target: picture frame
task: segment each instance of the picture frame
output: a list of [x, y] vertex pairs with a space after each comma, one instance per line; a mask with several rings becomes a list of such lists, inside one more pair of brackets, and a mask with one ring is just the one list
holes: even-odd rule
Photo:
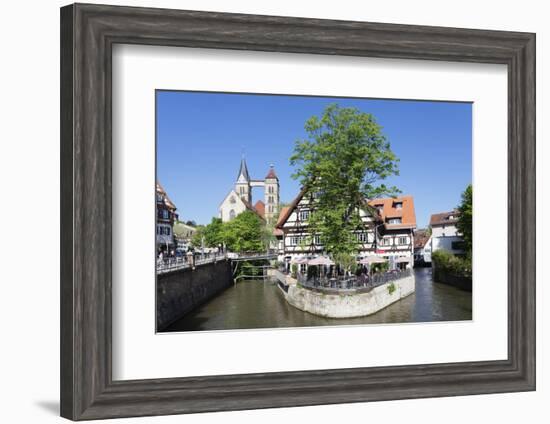
[[[61, 311], [61, 415], [67, 419], [78, 420], [282, 407], [525, 391], [535, 390], [535, 183], [535, 34], [527, 33], [326, 20], [82, 4], [74, 4], [61, 8], [61, 170], [61, 234]], [[504, 360], [211, 376], [113, 381], [112, 376], [112, 134], [112, 47], [116, 43], [369, 57], [504, 64], [508, 69], [508, 359]]]

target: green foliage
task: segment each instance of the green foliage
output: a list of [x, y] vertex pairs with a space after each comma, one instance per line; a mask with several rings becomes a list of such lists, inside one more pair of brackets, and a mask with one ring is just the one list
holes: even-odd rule
[[221, 219], [214, 217], [208, 225], [204, 226], [198, 226], [197, 230], [193, 236], [192, 241], [193, 246], [197, 248], [202, 247], [204, 239], [204, 247], [216, 247], [221, 244], [223, 244], [223, 237], [222, 233], [224, 224], [223, 224]]
[[354, 255], [347, 253], [336, 253], [334, 254], [333, 255], [333, 259], [335, 263], [339, 264], [342, 269], [346, 271], [349, 271], [354, 272], [356, 268], [357, 264], [356, 262], [356, 258]]
[[378, 182], [398, 173], [397, 160], [374, 117], [355, 108], [342, 108], [335, 104], [328, 106], [320, 117], [314, 116], [307, 120], [305, 127], [308, 136], [306, 140], [297, 140], [290, 163], [298, 168], [293, 176], [301, 185], [308, 188], [308, 192], [316, 195], [316, 207], [311, 211], [309, 222], [312, 233], [321, 235], [321, 241], [327, 251], [337, 263], [348, 256], [356, 253], [358, 245], [356, 238], [351, 236], [352, 232], [363, 225], [359, 213], [360, 209], [365, 207], [365, 200], [387, 195], [396, 195], [399, 191], [394, 187], [389, 187]]
[[235, 252], [261, 251], [265, 248], [264, 239], [264, 225], [261, 219], [256, 214], [251, 211], [245, 211], [232, 220], [223, 224], [221, 234], [223, 240], [226, 244], [229, 250]]
[[395, 284], [392, 282], [388, 287], [388, 292], [390, 296], [394, 291], [395, 293], [396, 288]]
[[196, 232], [193, 237], [192, 243], [196, 248], [200, 248], [204, 238], [204, 247], [217, 247], [225, 243], [227, 248], [232, 252], [261, 251], [265, 249], [269, 244], [269, 240], [266, 235], [266, 229], [262, 220], [254, 213], [250, 211], [245, 211], [229, 222], [223, 223], [221, 219], [213, 217], [211, 223], [206, 226], [198, 227]]
[[464, 245], [467, 256], [471, 258], [472, 246], [472, 228], [473, 206], [472, 208], [473, 198], [472, 186], [470, 183], [462, 194], [462, 200], [458, 209], [460, 213], [457, 224], [457, 228], [461, 234], [464, 241]]
[[261, 269], [262, 262], [254, 261], [244, 261], [238, 266], [237, 275], [240, 276], [262, 276], [263, 274], [262, 267]]
[[388, 271], [389, 267], [389, 263], [388, 262], [385, 262], [381, 263], [376, 263], [371, 265], [371, 268], [373, 272], [384, 272]]
[[298, 265], [294, 263], [291, 266], [291, 277], [296, 279], [298, 270]]
[[[437, 273], [438, 272], [444, 272], [451, 275], [467, 277], [471, 278], [472, 266], [471, 257], [462, 257], [456, 256], [445, 250], [438, 250], [432, 253], [432, 262]], [[433, 277], [437, 280], [437, 275]]]

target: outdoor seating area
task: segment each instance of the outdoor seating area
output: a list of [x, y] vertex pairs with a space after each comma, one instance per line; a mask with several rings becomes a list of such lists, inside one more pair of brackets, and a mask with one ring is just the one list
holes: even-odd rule
[[305, 288], [317, 290], [328, 293], [340, 292], [366, 292], [386, 283], [410, 276], [412, 275], [410, 269], [400, 271], [396, 270], [370, 274], [361, 274], [357, 276], [335, 276], [311, 277], [309, 278], [305, 275], [299, 274], [297, 279], [299, 284]]
[[356, 268], [353, 272], [341, 270], [330, 258], [324, 256], [318, 256], [311, 258], [294, 258], [287, 266], [282, 268], [282, 272], [290, 273], [302, 287], [329, 293], [339, 292], [365, 292], [391, 281], [406, 277], [411, 275], [411, 269], [408, 265], [410, 258], [395, 258], [390, 265], [388, 260], [379, 256], [371, 255], [358, 260]]

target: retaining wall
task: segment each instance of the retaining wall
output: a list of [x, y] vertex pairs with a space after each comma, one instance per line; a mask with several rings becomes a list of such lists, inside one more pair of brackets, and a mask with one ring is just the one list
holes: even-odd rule
[[[370, 315], [411, 294], [415, 291], [415, 277], [412, 275], [379, 286], [366, 293], [352, 294], [326, 294], [303, 288], [298, 285], [290, 285], [285, 296], [288, 302], [293, 306], [299, 309], [316, 315], [334, 318], [348, 318], [365, 316]], [[390, 287], [393, 283], [394, 290], [390, 293]]]
[[161, 331], [167, 326], [224, 290], [233, 284], [230, 260], [223, 260], [216, 263], [211, 263], [198, 266], [193, 270], [189, 268], [157, 275], [157, 306], [156, 311], [157, 331]]

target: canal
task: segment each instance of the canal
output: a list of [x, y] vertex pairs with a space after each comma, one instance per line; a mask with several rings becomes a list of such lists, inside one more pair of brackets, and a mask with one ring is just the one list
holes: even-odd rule
[[441, 283], [433, 282], [431, 268], [415, 268], [416, 286], [415, 293], [370, 316], [357, 318], [345, 319], [324, 318], [298, 310], [287, 303], [275, 282], [251, 281], [240, 282], [235, 286], [227, 289], [219, 295], [171, 325], [165, 331], [169, 332], [186, 331], [299, 327], [335, 325], [368, 324], [472, 320], [472, 294]]

